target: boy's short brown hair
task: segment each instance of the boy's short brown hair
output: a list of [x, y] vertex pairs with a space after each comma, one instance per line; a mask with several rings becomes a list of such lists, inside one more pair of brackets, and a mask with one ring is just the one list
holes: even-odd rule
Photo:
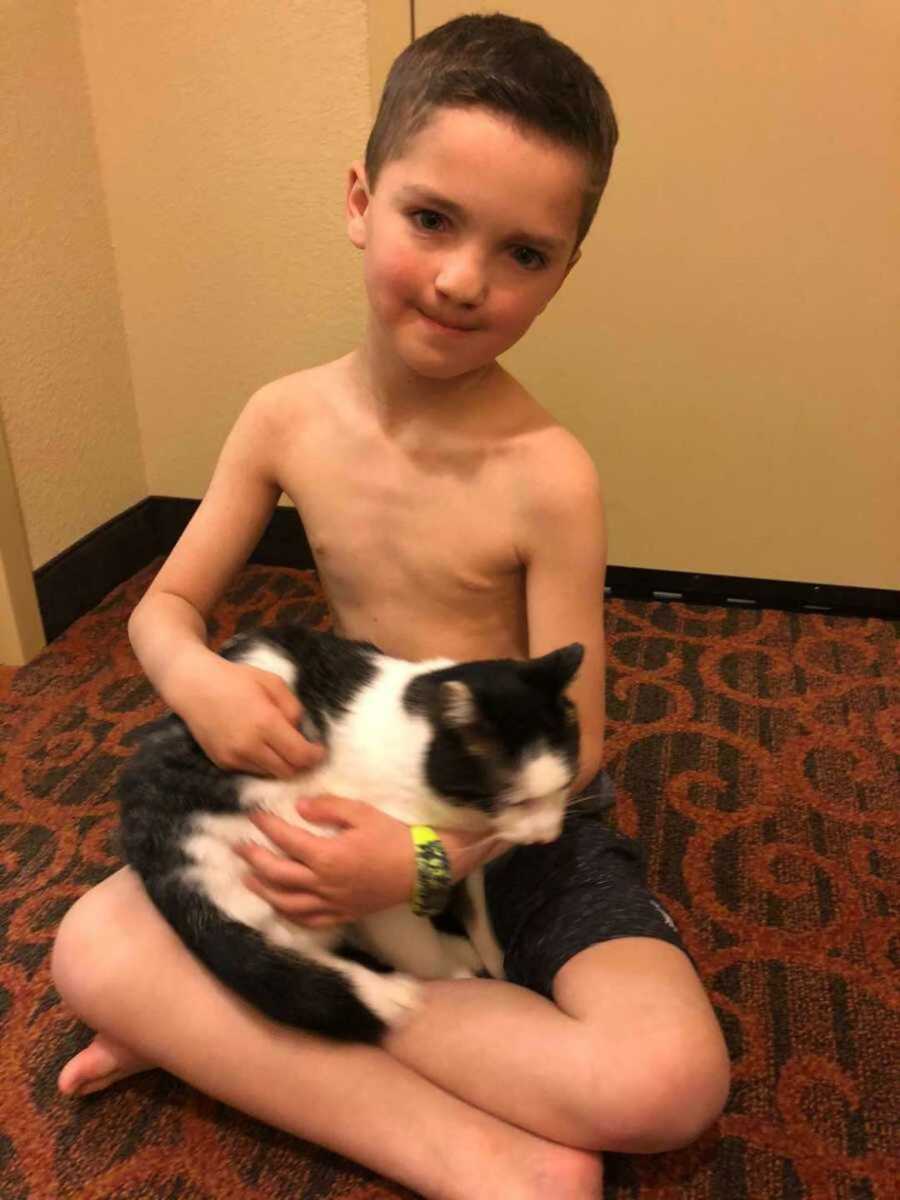
[[396, 59], [390, 70], [366, 149], [365, 164], [370, 188], [374, 191], [382, 166], [402, 154], [409, 140], [421, 130], [435, 110], [442, 107], [483, 107], [583, 153], [589, 173], [577, 231], [576, 248], [589, 230], [610, 171], [618, 130], [609, 94], [595, 72], [572, 49], [549, 35], [541, 25], [500, 14], [461, 16], [414, 40]]

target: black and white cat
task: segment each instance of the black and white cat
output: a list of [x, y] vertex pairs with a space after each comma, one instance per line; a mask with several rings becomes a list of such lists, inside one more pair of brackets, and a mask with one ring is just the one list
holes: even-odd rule
[[[559, 834], [569, 791], [577, 769], [579, 733], [574, 707], [564, 694], [582, 660], [583, 648], [577, 643], [535, 660], [455, 663], [445, 658], [412, 663], [383, 655], [376, 647], [292, 624], [263, 628], [230, 641], [222, 656], [274, 672], [298, 695], [306, 711], [304, 733], [314, 732], [328, 750], [323, 763], [287, 782], [226, 772], [209, 761], [180, 718], [171, 713], [147, 731], [119, 783], [124, 852], [155, 904], [191, 950], [226, 984], [273, 1019], [336, 1038], [374, 1042], [418, 1005], [420, 979], [466, 976], [482, 969], [502, 978], [502, 957], [490, 931], [480, 870], [466, 878], [463, 914], [469, 939], [444, 933], [405, 906], [372, 915], [350, 926], [317, 930], [290, 923], [240, 882], [247, 866], [230, 847], [251, 840], [280, 853], [244, 814], [257, 806], [324, 837], [335, 831], [303, 821], [294, 806], [299, 796], [329, 794], [364, 800], [404, 823], [474, 831], [519, 844], [551, 841]], [[368, 954], [395, 970], [381, 973], [358, 960]]]

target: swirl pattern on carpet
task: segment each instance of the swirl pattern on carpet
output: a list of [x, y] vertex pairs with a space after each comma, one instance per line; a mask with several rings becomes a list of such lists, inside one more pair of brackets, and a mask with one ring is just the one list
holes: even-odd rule
[[[605, 1194], [618, 1200], [889, 1200], [900, 1176], [897, 1148], [898, 783], [900, 720], [896, 626], [884, 621], [612, 599], [608, 605], [607, 764], [619, 794], [613, 821], [645, 846], [651, 883], [671, 910], [710, 990], [735, 1064], [732, 1094], [721, 1120], [690, 1149], [660, 1156], [609, 1156]], [[203, 1200], [227, 1196], [231, 1200], [398, 1200], [410, 1193], [329, 1152], [273, 1131], [155, 1070], [81, 1101], [62, 1100], [54, 1088], [59, 1068], [90, 1036], [59, 1001], [49, 977], [49, 953], [60, 918], [77, 897], [119, 866], [113, 783], [137, 731], [163, 711], [127, 645], [126, 619], [159, 565], [155, 564], [115, 591], [24, 669], [0, 669], [0, 1188], [3, 1200]], [[215, 613], [213, 643], [267, 619], [300, 618], [327, 628], [328, 611], [314, 572], [255, 566], [246, 568]]]

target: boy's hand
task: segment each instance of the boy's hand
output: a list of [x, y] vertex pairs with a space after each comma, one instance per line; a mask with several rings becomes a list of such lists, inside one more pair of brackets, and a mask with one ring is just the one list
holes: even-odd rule
[[338, 829], [333, 838], [312, 834], [262, 810], [249, 815], [254, 824], [288, 857], [284, 859], [259, 846], [244, 844], [233, 848], [254, 870], [244, 878], [244, 884], [289, 920], [311, 927], [323, 927], [352, 921], [368, 914], [409, 902], [416, 872], [409, 827], [365, 803], [333, 796], [300, 799], [296, 809], [304, 819]]
[[225, 769], [281, 778], [289, 778], [318, 764], [326, 754], [323, 747], [307, 741], [296, 729], [304, 710], [296, 696], [276, 674], [245, 664], [233, 663], [205, 651], [203, 656], [184, 664], [180, 680], [176, 681], [174, 707], [182, 717], [202, 749], [215, 764]]
[[[363, 802], [329, 796], [297, 801], [297, 810], [304, 819], [338, 828], [335, 837], [315, 836], [267, 812], [250, 813], [252, 822], [289, 858], [282, 858], [259, 846], [246, 844], [233, 848], [254, 870], [243, 879], [246, 886], [271, 904], [282, 915], [296, 923], [316, 928], [346, 923], [385, 909], [410, 903], [416, 878], [415, 855], [409, 827]], [[441, 831], [455, 882], [489, 858], [509, 848], [506, 844], [480, 835], [458, 831]]]

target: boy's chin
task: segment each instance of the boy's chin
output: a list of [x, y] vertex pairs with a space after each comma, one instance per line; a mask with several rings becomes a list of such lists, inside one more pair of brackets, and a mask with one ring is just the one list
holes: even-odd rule
[[418, 348], [398, 347], [399, 356], [409, 368], [422, 377], [437, 380], [449, 380], [467, 375], [482, 369], [494, 360], [470, 359], [458, 354], [449, 353], [441, 354], [424, 352]]
[[474, 364], [446, 363], [433, 363], [416, 361], [408, 363], [416, 373], [424, 378], [436, 380], [450, 380], [463, 377], [483, 368], [488, 364], [479, 362]]

